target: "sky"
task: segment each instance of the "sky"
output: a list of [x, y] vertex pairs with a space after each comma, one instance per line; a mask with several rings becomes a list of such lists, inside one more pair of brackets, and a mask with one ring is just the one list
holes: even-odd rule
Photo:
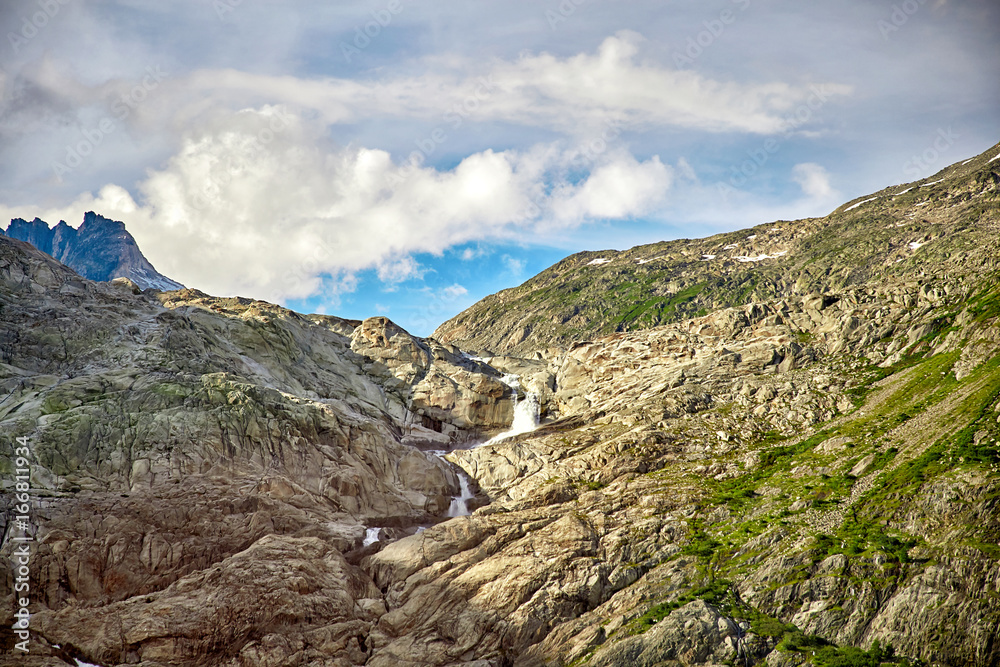
[[570, 253], [705, 236], [774, 220], [825, 215], [844, 202], [893, 184], [918, 180], [1000, 141], [1000, 4], [992, 0], [846, 0], [813, 4], [795, 0], [477, 0], [367, 0], [355, 2], [245, 0], [4, 0], [0, 13], [0, 219], [36, 217], [78, 226], [87, 210], [124, 222], [156, 269], [186, 285], [219, 296], [241, 295], [276, 302], [297, 310], [356, 318], [383, 315], [421, 336], [486, 295], [519, 284]]

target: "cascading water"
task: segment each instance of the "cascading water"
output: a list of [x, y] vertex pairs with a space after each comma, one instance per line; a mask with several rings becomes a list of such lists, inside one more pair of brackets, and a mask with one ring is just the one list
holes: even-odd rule
[[539, 422], [540, 410], [538, 395], [534, 393], [527, 393], [522, 401], [515, 402], [514, 413], [511, 429], [504, 434], [507, 436], [529, 432], [537, 428]]
[[363, 546], [366, 547], [380, 540], [381, 527], [376, 527], [374, 528], [367, 528], [365, 537], [363, 541]]
[[520, 388], [519, 376], [511, 374], [506, 374], [499, 379], [510, 387], [513, 393], [514, 407], [513, 421], [510, 429], [493, 437], [484, 444], [488, 445], [513, 436], [535, 430], [539, 424], [540, 416], [540, 404], [538, 395], [528, 391], [523, 399], [519, 400], [519, 392]]
[[476, 497], [471, 491], [468, 477], [463, 472], [458, 474], [460, 485], [460, 496], [453, 497], [447, 515], [448, 517], [469, 516], [471, 513], [468, 508], [468, 501]]
[[[499, 379], [512, 389], [514, 403], [513, 420], [509, 430], [499, 434], [483, 444], [490, 444], [508, 437], [532, 431], [538, 426], [540, 418], [540, 403], [538, 395], [527, 391], [522, 400], [519, 393], [521, 389], [518, 374], [505, 374]], [[446, 515], [448, 518], [472, 515], [467, 504], [475, 497], [470, 488], [470, 478], [462, 471], [458, 472], [460, 487], [460, 494], [453, 497]], [[434, 450], [429, 453], [443, 458], [446, 452], [442, 450]]]

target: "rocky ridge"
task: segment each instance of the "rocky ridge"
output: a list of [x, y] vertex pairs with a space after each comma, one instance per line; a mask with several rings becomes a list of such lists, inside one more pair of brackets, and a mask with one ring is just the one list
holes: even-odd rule
[[[413, 337], [382, 317], [358, 322], [297, 314], [259, 301], [212, 298], [196, 291], [137, 294], [124, 283], [93, 284], [23, 244], [0, 239], [2, 381], [10, 396], [0, 404], [0, 452], [21, 434], [34, 442], [38, 550], [33, 588], [41, 592], [31, 665], [78, 658], [103, 665], [432, 665], [447, 666], [568, 665], [873, 664], [921, 660], [930, 665], [994, 665], [1000, 658], [1000, 380], [999, 163], [984, 155], [934, 185], [935, 201], [885, 213], [903, 230], [919, 217], [946, 239], [896, 255], [857, 262], [872, 278], [836, 282], [823, 267], [819, 284], [807, 259], [781, 280], [803, 288], [638, 330], [548, 340], [531, 353], [467, 355], [448, 343]], [[513, 413], [512, 396], [499, 375], [514, 372], [539, 399], [545, 419], [536, 431], [477, 448], [468, 445], [506, 427]], [[442, 519], [461, 469], [474, 480], [486, 504], [468, 516]], [[365, 546], [365, 528], [382, 527], [381, 540]], [[447, 463], [423, 450], [451, 448]]]
[[144, 256], [135, 241], [122, 222], [110, 220], [93, 212], [87, 212], [81, 225], [77, 228], [70, 227], [64, 220], [53, 227], [36, 217], [31, 222], [18, 218], [11, 220], [6, 231], [7, 237], [27, 242], [71, 268], [82, 276], [94, 281], [110, 281], [116, 278], [126, 278], [132, 281], [141, 289], [175, 290], [182, 289], [183, 285], [160, 274]]
[[571, 255], [523, 284], [487, 297], [437, 328], [433, 337], [465, 349], [523, 356], [553, 346], [563, 347], [598, 336], [678, 322], [723, 308], [818, 293], [826, 294], [881, 281], [932, 282], [947, 276], [935, 275], [939, 270], [958, 275], [998, 269], [998, 242], [983, 223], [983, 216], [995, 207], [999, 164], [993, 158], [1000, 153], [1000, 143], [979, 156], [948, 167], [921, 181], [889, 187], [841, 206], [826, 217], [792, 221], [780, 221], [700, 239], [684, 239], [641, 246], [622, 251], [588, 251]]

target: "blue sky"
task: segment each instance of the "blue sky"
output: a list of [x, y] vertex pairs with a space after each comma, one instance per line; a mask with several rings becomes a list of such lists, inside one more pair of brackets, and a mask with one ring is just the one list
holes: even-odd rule
[[925, 0], [805, 3], [788, 0], [481, 2], [393, 0], [276, 3], [263, 0], [12, 0], [0, 12], [0, 215], [80, 223], [88, 209], [125, 222], [153, 264], [166, 275], [212, 294], [259, 297], [298, 309], [357, 318], [383, 314], [421, 335], [485, 295], [520, 283], [569, 253], [713, 234], [772, 220], [824, 215], [843, 202], [891, 184], [918, 179], [996, 144], [1000, 103], [1000, 9], [990, 0]]

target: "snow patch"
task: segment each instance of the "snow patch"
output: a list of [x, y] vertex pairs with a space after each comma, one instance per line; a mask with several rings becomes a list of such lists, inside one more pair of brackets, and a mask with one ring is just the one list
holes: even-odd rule
[[755, 233], [754, 235], [750, 235], [746, 237], [747, 240], [751, 240], [756, 238], [757, 236]]
[[77, 667], [99, 667], [101, 666], [95, 664], [82, 661], [76, 658], [73, 659], [76, 663]]
[[732, 259], [741, 262], [753, 262], [762, 261], [768, 259], [775, 259], [783, 256], [787, 254], [787, 251], [780, 251], [773, 254], [774, 255], [763, 254], [756, 256], [737, 256]]
[[663, 258], [662, 256], [652, 258], [648, 259], [643, 259], [641, 258], [637, 260], [638, 264], [643, 264], [651, 262]]
[[922, 187], [927, 187], [943, 182], [944, 179], [939, 179], [939, 180], [924, 184], [919, 186], [919, 187], [924, 188]]
[[608, 263], [612, 260], [604, 258], [597, 258], [587, 263], [588, 267], [590, 265], [599, 265], [603, 264]]
[[879, 197], [874, 197], [867, 199], [852, 205], [845, 210], [845, 212], [852, 210], [857, 208], [863, 204], [876, 200]]
[[738, 247], [738, 244], [730, 244], [725, 246], [724, 246], [723, 250], [727, 250], [734, 249]]
[[910, 191], [914, 188], [910, 187], [895, 194], [894, 196], [899, 196], [905, 193]]
[[[970, 162], [976, 158], [970, 158], [970, 159], [963, 162], [962, 162], [960, 166], [964, 166], [964, 165], [969, 163]], [[1000, 157], [999, 155], [998, 157]]]
[[908, 245], [909, 249], [914, 250], [916, 250], [925, 245], [925, 241], [924, 243], [913, 241], [915, 242], [910, 242]]
[[987, 162], [990, 163], [991, 163], [996, 160], [1000, 159], [1000, 154], [998, 154], [998, 155], [992, 158]]
[[718, 256], [716, 255], [712, 255], [706, 254], [701, 256], [701, 261], [706, 261], [713, 260]]

